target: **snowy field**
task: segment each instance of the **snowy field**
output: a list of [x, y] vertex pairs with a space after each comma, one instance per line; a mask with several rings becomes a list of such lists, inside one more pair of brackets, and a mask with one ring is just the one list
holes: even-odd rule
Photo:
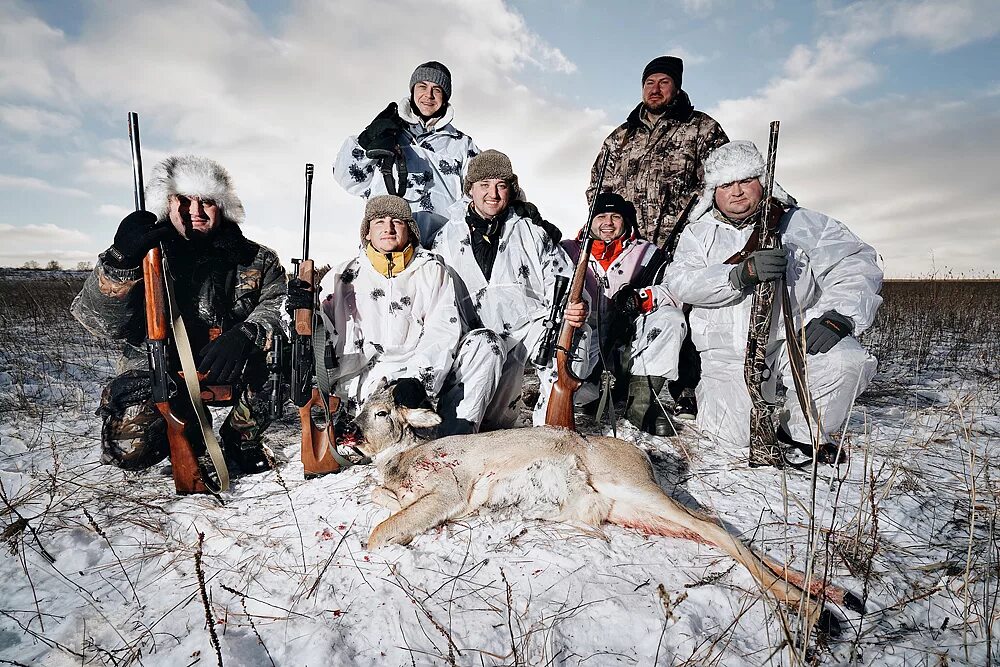
[[94, 414], [102, 386], [113, 371], [114, 349], [90, 338], [66, 313], [82, 279], [76, 274], [10, 273], [0, 276], [0, 584], [0, 665], [269, 665], [317, 667], [331, 665], [987, 665], [996, 659], [1000, 547], [995, 527], [1000, 478], [1000, 370], [996, 337], [1000, 329], [999, 285], [892, 284], [878, 327], [867, 337], [880, 359], [880, 375], [857, 405], [844, 436], [852, 457], [838, 474], [747, 468], [742, 456], [712, 450], [691, 427], [672, 440], [642, 436], [622, 422], [618, 432], [649, 451], [664, 488], [679, 501], [717, 514], [759, 550], [828, 578], [864, 598], [866, 614], [840, 610], [845, 630], [836, 638], [805, 630], [797, 614], [761, 596], [748, 572], [712, 547], [607, 526], [605, 541], [564, 526], [493, 514], [469, 518], [418, 537], [410, 546], [365, 551], [366, 535], [388, 513], [369, 501], [375, 470], [360, 466], [338, 475], [304, 482], [298, 456], [298, 423], [290, 415], [268, 432], [269, 445], [285, 463], [277, 471], [239, 479], [223, 497], [174, 496], [172, 478], [162, 469], [130, 474], [98, 463], [100, 422]]

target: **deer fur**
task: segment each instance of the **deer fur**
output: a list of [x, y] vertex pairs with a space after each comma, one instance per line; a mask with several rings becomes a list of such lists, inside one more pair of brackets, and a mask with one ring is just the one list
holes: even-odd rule
[[412, 389], [382, 385], [368, 400], [354, 421], [359, 433], [359, 449], [372, 458], [384, 482], [372, 491], [373, 502], [390, 510], [390, 516], [375, 527], [368, 540], [369, 550], [388, 544], [408, 544], [416, 535], [449, 521], [471, 514], [481, 507], [517, 507], [520, 515], [569, 523], [597, 535], [604, 521], [656, 535], [689, 539], [721, 549], [745, 566], [766, 592], [788, 605], [799, 606], [813, 619], [835, 624], [837, 619], [824, 611], [821, 598], [856, 609], [861, 603], [855, 596], [819, 581], [811, 582], [809, 596], [804, 591], [804, 575], [757, 553], [723, 527], [716, 519], [694, 513], [667, 496], [656, 482], [647, 454], [628, 442], [611, 437], [588, 436], [556, 427], [504, 430], [421, 441], [413, 429], [431, 428], [441, 421], [425, 400], [399, 400]]

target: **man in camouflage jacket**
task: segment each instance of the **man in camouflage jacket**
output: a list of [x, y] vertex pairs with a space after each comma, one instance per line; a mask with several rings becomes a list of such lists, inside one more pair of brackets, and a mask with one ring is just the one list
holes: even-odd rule
[[239, 226], [246, 215], [226, 170], [212, 160], [193, 156], [171, 157], [155, 166], [145, 195], [148, 211], [135, 211], [122, 220], [112, 246], [103, 254], [71, 307], [73, 316], [94, 335], [123, 343], [116, 376], [104, 390], [101, 401], [103, 462], [134, 470], [144, 469], [162, 460], [169, 452], [164, 421], [152, 403], [145, 344], [146, 330], [142, 260], [148, 250], [161, 243], [170, 265], [178, 308], [183, 317], [200, 372], [207, 373], [206, 384], [233, 384], [239, 399], [222, 426], [221, 435], [227, 459], [245, 473], [268, 469], [261, 436], [269, 423], [268, 397], [262, 390], [267, 379], [265, 353], [281, 340], [283, 327], [280, 311], [285, 289], [285, 272], [275, 252], [244, 237]]
[[703, 187], [704, 174], [703, 161], [711, 151], [729, 140], [718, 122], [706, 114], [694, 109], [687, 94], [682, 88], [683, 62], [679, 57], [661, 56], [650, 62], [643, 72], [642, 102], [632, 111], [627, 120], [607, 137], [592, 169], [591, 181], [586, 194], [589, 203], [595, 194], [600, 163], [605, 150], [611, 152], [602, 190], [620, 194], [636, 206], [639, 231], [644, 238], [662, 247], [690, 198], [700, 193]]

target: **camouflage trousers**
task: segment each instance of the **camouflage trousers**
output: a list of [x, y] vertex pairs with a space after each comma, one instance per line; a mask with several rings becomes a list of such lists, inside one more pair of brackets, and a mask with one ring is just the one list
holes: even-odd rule
[[[101, 402], [96, 414], [102, 418], [102, 463], [109, 464], [128, 470], [142, 470], [157, 464], [170, 454], [165, 421], [153, 402], [149, 371], [132, 369], [113, 378], [103, 391]], [[270, 395], [262, 391], [267, 379], [267, 369], [262, 356], [259, 360], [256, 355], [249, 360], [239, 385], [235, 386], [238, 397], [224, 421], [219, 434], [227, 460], [232, 459], [240, 466], [244, 460], [259, 458], [262, 450], [262, 435], [270, 423]], [[202, 455], [204, 447], [195, 419], [189, 419], [189, 440], [195, 448], [196, 455]], [[176, 399], [190, 412], [190, 402], [184, 397]], [[180, 386], [180, 394], [184, 394], [184, 388]]]

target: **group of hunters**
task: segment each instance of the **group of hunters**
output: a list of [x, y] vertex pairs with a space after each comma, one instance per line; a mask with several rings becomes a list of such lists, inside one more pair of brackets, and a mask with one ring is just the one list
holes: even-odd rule
[[[834, 218], [800, 206], [775, 182], [770, 209], [783, 241], [779, 248], [758, 249], [753, 237], [764, 206], [765, 158], [750, 141], [730, 141], [719, 122], [694, 108], [682, 86], [683, 62], [674, 56], [653, 59], [642, 72], [642, 101], [605, 140], [586, 192], [592, 239], [583, 300], [566, 304], [564, 321], [576, 329], [571, 370], [586, 381], [574, 397], [584, 411], [617, 402], [634, 426], [653, 435], [673, 435], [679, 419], [696, 419], [699, 432], [716, 445], [737, 452], [748, 447], [751, 400], [743, 374], [754, 286], [781, 279], [788, 285], [791, 313], [809, 366], [805, 379], [816, 413], [811, 421], [803, 413], [778, 317], [767, 345], [768, 391], [777, 403], [777, 438], [785, 448], [834, 464], [836, 434], [843, 428], [854, 401], [873, 377], [877, 363], [856, 338], [871, 325], [879, 305], [882, 276], [874, 250]], [[442, 419], [438, 437], [511, 427], [516, 424], [526, 366], [533, 366], [558, 277], [572, 275], [588, 227], [567, 239], [526, 200], [509, 157], [496, 150], [483, 151], [453, 124], [452, 81], [448, 67], [432, 60], [414, 69], [406, 96], [384, 108], [359, 135], [346, 138], [332, 170], [342, 188], [366, 200], [357, 254], [325, 274], [319, 304], [332, 366], [333, 390], [352, 414], [384, 380], [414, 379], [422, 383]], [[149, 395], [142, 261], [149, 249], [160, 246], [170, 258], [176, 303], [205, 381], [234, 384], [238, 395], [219, 432], [227, 462], [245, 475], [272, 466], [261, 438], [270, 421], [266, 354], [285, 339], [291, 312], [317, 303], [311, 284], [288, 276], [276, 252], [245, 237], [240, 226], [246, 214], [226, 169], [208, 158], [178, 155], [156, 164], [146, 188], [146, 208], [127, 215], [72, 306], [74, 316], [92, 333], [124, 343], [118, 373], [105, 390], [101, 401], [103, 461], [133, 470], [147, 468], [168, 456], [166, 428]], [[540, 384], [532, 421], [544, 425], [547, 400], [557, 374], [550, 360], [535, 368]], [[400, 186], [392, 193], [377, 155], [394, 155]]]

